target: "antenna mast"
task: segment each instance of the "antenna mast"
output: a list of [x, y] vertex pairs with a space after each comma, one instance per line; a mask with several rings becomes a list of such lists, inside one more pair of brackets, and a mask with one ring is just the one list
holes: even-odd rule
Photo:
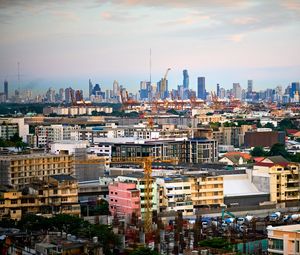
[[17, 62], [17, 67], [18, 75], [17, 73], [18, 77], [18, 88], [20, 94], [20, 64], [21, 63]]
[[152, 56], [151, 47], [150, 49], [150, 58], [149, 62], [150, 74], [150, 83], [151, 85], [151, 80], [152, 76], [151, 78], [152, 64], [152, 59], [151, 61]]

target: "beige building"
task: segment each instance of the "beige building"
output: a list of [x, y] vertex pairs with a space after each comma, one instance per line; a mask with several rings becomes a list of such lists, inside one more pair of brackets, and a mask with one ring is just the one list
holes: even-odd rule
[[217, 207], [223, 204], [224, 204], [224, 192], [223, 177], [221, 176], [213, 176], [206, 174], [201, 174], [201, 175], [194, 177], [191, 187], [192, 188], [191, 197], [195, 208], [208, 207], [206, 206], [213, 207]]
[[17, 189], [19, 189], [31, 183], [36, 180], [42, 180], [45, 176], [65, 174], [71, 175], [74, 174], [74, 160], [72, 155], [67, 155], [37, 154], [28, 154], [24, 155], [16, 155], [0, 156], [0, 185], [10, 185]]
[[219, 144], [226, 145], [234, 145], [235, 147], [239, 147], [243, 145], [244, 143], [244, 137], [246, 132], [252, 130], [252, 126], [250, 125], [241, 125], [241, 127], [223, 127], [225, 126], [220, 127], [218, 131], [213, 131], [213, 139], [217, 140]]
[[271, 160], [267, 159], [263, 161], [265, 162], [260, 162], [255, 165], [253, 169], [252, 175], [252, 179], [255, 185], [262, 191], [270, 191], [270, 200], [277, 203], [281, 202], [296, 201], [300, 201], [300, 186], [299, 164], [295, 163], [283, 162], [277, 163], [273, 163], [267, 162]]
[[299, 255], [300, 253], [300, 229], [299, 224], [295, 224], [297, 225], [290, 225], [275, 227], [268, 227], [268, 254], [271, 255], [283, 254], [286, 255]]
[[80, 216], [80, 205], [78, 202], [78, 184], [77, 180], [69, 175], [52, 175], [54, 176], [45, 177], [43, 181], [36, 181], [20, 190], [9, 190], [0, 192], [0, 218], [7, 217], [13, 219], [20, 220], [22, 216], [27, 213], [32, 213], [53, 214], [60, 213], [76, 215]]

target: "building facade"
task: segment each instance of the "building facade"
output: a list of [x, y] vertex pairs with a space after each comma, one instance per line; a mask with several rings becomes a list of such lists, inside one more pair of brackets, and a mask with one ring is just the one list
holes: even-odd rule
[[44, 178], [44, 180], [33, 182], [20, 190], [9, 190], [0, 192], [0, 219], [4, 217], [8, 217], [12, 219], [20, 220], [23, 215], [30, 213], [54, 214], [59, 213], [70, 214], [80, 216], [80, 206], [78, 202], [78, 184], [76, 179], [68, 175], [53, 175]]
[[132, 216], [133, 214], [138, 217], [141, 216], [141, 202], [140, 191], [136, 188], [136, 184], [134, 183], [122, 182], [113, 182], [115, 183], [110, 183], [108, 187], [109, 191], [109, 209], [112, 215], [125, 216]]
[[42, 180], [45, 176], [65, 174], [71, 175], [74, 174], [74, 160], [72, 155], [62, 155], [40, 154], [31, 154], [27, 155], [18, 155], [0, 156], [0, 185], [10, 185], [18, 189], [23, 187], [38, 179], [38, 180]]

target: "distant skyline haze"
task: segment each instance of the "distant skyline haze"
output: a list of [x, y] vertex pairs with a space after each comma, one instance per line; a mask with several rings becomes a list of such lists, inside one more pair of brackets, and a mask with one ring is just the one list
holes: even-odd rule
[[183, 77], [182, 72], [186, 68], [189, 74], [190, 88], [197, 90], [197, 77], [205, 77], [207, 91], [216, 90], [217, 82], [222, 87], [231, 88], [233, 83], [239, 83], [246, 90], [248, 78], [253, 80], [253, 90], [259, 90], [280, 85], [284, 87], [294, 81], [300, 81], [300, 28], [300, 0], [253, 1], [215, 0], [192, 0], [186, 1], [172, 0], [160, 1], [156, 0], [84, 1], [67, 1], [55, 0], [49, 1], [27, 0], [0, 0], [0, 7], [0, 75], [2, 82], [7, 79], [10, 87], [17, 88], [17, 63], [20, 62], [21, 82], [21, 89], [32, 89], [36, 91], [44, 91], [49, 87], [60, 88], [69, 86], [83, 89], [88, 96], [88, 80], [99, 84], [105, 89], [112, 88], [113, 81], [117, 80], [130, 91], [138, 92], [140, 81], [149, 79], [149, 49], [152, 48], [152, 82], [157, 82], [162, 78], [167, 68], [171, 68], [168, 77], [170, 90], [182, 84]]

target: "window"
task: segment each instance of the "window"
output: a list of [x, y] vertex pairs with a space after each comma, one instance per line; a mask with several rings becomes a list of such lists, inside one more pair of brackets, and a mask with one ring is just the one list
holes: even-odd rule
[[190, 189], [190, 187], [188, 186], [184, 186], [184, 189]]
[[279, 250], [283, 250], [283, 240], [277, 239], [269, 239], [269, 248], [272, 249]]

